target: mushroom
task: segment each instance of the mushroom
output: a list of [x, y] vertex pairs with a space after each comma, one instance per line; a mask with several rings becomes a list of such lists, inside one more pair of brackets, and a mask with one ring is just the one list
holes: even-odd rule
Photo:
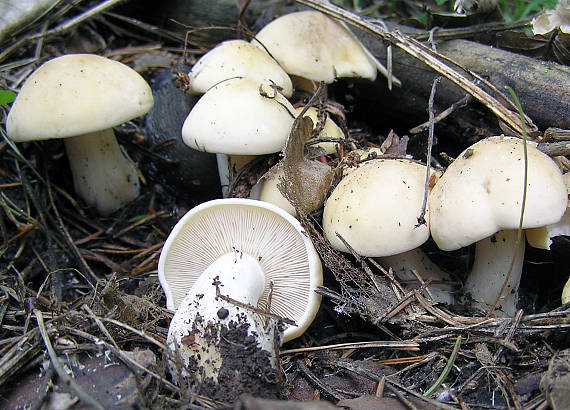
[[[329, 115], [325, 113], [324, 123], [321, 130], [316, 138], [320, 139], [341, 140], [345, 138], [344, 134], [338, 125], [331, 119]], [[311, 148], [317, 148], [322, 149], [325, 155], [331, 155], [337, 153], [338, 143], [334, 142], [330, 142], [319, 142], [313, 145], [310, 145]], [[318, 110], [314, 107], [309, 107], [303, 115], [312, 119], [313, 125], [313, 129], [319, 125], [319, 115]], [[305, 107], [297, 107], [297, 113], [300, 114]]]
[[[225, 381], [216, 379], [223, 364], [220, 334], [229, 328], [244, 326], [249, 336], [254, 338], [259, 349], [267, 351], [269, 362], [276, 363], [275, 341], [280, 342], [280, 335], [274, 327], [266, 328], [268, 315], [274, 315], [294, 321], [294, 325], [286, 325], [282, 335], [284, 342], [300, 336], [310, 324], [316, 315], [322, 297], [315, 292], [316, 287], [322, 284], [322, 269], [319, 257], [304, 230], [296, 219], [276, 206], [257, 200], [232, 198], [209, 201], [190, 210], [175, 226], [165, 243], [159, 259], [158, 276], [167, 298], [167, 307], [176, 312], [170, 324], [167, 345], [182, 358], [186, 369], [181, 375], [188, 376], [188, 369], [197, 368], [204, 376], [220, 383]], [[171, 364], [172, 373], [176, 372], [176, 366]]]
[[260, 83], [267, 83], [272, 82], [281, 89], [281, 93], [287, 97], [291, 97], [293, 92], [291, 80], [277, 62], [261, 49], [250, 43], [243, 40], [230, 40], [221, 43], [200, 58], [189, 73], [189, 90], [193, 93], [203, 93], [220, 82], [231, 78], [242, 77], [250, 78]]
[[[289, 154], [283, 154], [291, 162], [291, 166], [306, 184], [309, 192], [305, 193], [300, 199], [308, 207], [303, 207], [306, 213], [312, 212], [322, 204], [332, 181], [333, 171], [328, 165], [317, 160], [311, 160], [304, 157], [304, 150], [305, 138], [310, 137], [311, 131], [300, 136], [302, 140], [299, 145], [289, 150]], [[283, 160], [267, 171], [251, 189], [250, 198], [257, 199], [275, 204], [285, 210], [291, 215], [296, 216], [296, 211], [294, 207], [283, 195], [277, 186], [284, 177]], [[341, 130], [327, 115], [322, 129], [317, 138], [340, 140], [345, 137]], [[311, 146], [318, 148], [327, 155], [336, 153], [338, 144], [334, 142], [320, 142]], [[318, 111], [313, 107], [309, 107], [303, 116], [311, 119], [313, 125], [309, 130], [314, 129], [318, 123]], [[303, 107], [296, 109], [299, 114], [303, 111]], [[310, 196], [310, 201], [306, 199]]]
[[90, 206], [94, 206], [101, 215], [110, 214], [138, 196], [140, 187], [136, 169], [122, 152], [111, 127], [145, 114], [153, 107], [153, 99], [150, 87], [138, 73], [122, 63], [99, 56], [86, 54], [69, 54], [50, 60], [33, 72], [23, 85], [11, 109], [6, 122], [7, 133], [11, 139], [17, 142], [63, 138], [67, 153], [76, 192]]
[[[295, 117], [295, 110], [286, 98], [273, 86], [246, 78], [236, 78], [221, 82], [204, 94], [192, 109], [184, 123], [182, 130], [183, 141], [192, 148], [212, 153], [230, 155], [258, 155], [279, 152], [285, 144]], [[230, 177], [227, 156], [218, 155], [218, 164], [224, 195], [228, 188]]]
[[563, 289], [561, 298], [562, 302], [562, 304], [570, 303], [570, 276]]
[[[508, 274], [515, 252], [517, 257], [514, 261], [510, 277], [497, 307], [498, 314], [511, 316], [515, 313], [524, 254], [524, 235], [516, 247], [523, 195], [524, 166], [523, 141], [515, 137], [495, 136], [480, 141], [463, 151], [449, 167], [435, 185], [429, 196], [431, 235], [441, 250], [454, 250], [477, 242], [474, 265], [466, 281], [464, 290], [472, 296], [476, 308], [487, 309], [494, 303]], [[527, 146], [528, 158], [528, 176], [524, 214], [523, 228], [539, 227], [557, 222], [561, 219], [568, 202], [566, 188], [562, 175], [554, 161], [536, 148], [536, 144], [529, 142]]]
[[[537, 228], [531, 228], [526, 230], [526, 238], [530, 246], [542, 249], [549, 250], [552, 243], [552, 238], [563, 235], [570, 236], [570, 199], [567, 204], [566, 210], [560, 221], [552, 224]], [[563, 175], [565, 181], [569, 199], [570, 197], [570, 172]]]
[[334, 21], [322, 13], [315, 11], [300, 11], [279, 17], [264, 27], [251, 42], [265, 50], [291, 75], [319, 82], [332, 83], [337, 77], [360, 77], [372, 80], [376, 78], [377, 70], [386, 70], [346, 27]]
[[[426, 169], [424, 165], [409, 160], [399, 159], [374, 159], [363, 163], [343, 178], [331, 194], [326, 203], [323, 214], [323, 232], [333, 248], [345, 252], [349, 251], [337, 234], [341, 236], [359, 255], [380, 258], [381, 263], [388, 264], [395, 263], [397, 268], [394, 272], [403, 279], [416, 279], [410, 272], [413, 268], [425, 279], [431, 279], [439, 283], [429, 286], [437, 302], [452, 303], [450, 276], [436, 268], [434, 264], [424, 265], [428, 262], [415, 252], [407, 253], [417, 248], [429, 238], [429, 215], [426, 211], [426, 224], [418, 224], [424, 196]], [[392, 257], [388, 263], [382, 257]], [[413, 260], [421, 264], [412, 265]]]
[[284, 210], [292, 216], [296, 216], [296, 211], [294, 207], [281, 193], [278, 188], [279, 183], [284, 174], [283, 168], [277, 164], [264, 174], [256, 184], [252, 188], [250, 194], [250, 198], [259, 200], [274, 204]]

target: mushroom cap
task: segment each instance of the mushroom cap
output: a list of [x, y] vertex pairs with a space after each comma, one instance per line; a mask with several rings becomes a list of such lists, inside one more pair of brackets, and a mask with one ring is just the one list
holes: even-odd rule
[[[429, 238], [429, 230], [425, 223], [416, 227], [423, 202], [426, 167], [418, 163], [406, 160], [394, 159], [375, 159], [364, 163], [344, 177], [333, 191], [326, 203], [323, 215], [323, 228], [324, 234], [334, 248], [345, 252], [349, 251], [335, 233], [340, 234], [349, 245], [360, 255], [374, 257], [394, 255], [416, 248]], [[429, 224], [427, 211], [425, 217]]]
[[294, 120], [295, 110], [286, 98], [269, 86], [247, 78], [237, 78], [223, 81], [204, 94], [194, 106], [185, 121], [182, 130], [183, 142], [194, 149], [214, 153], [220, 153], [232, 155], [258, 155], [279, 152], [283, 147], [288, 137]]
[[[455, 250], [490, 236], [500, 230], [519, 228], [521, 203], [523, 194], [524, 167], [523, 140], [513, 137], [495, 136], [480, 141], [463, 151], [449, 167], [433, 188], [429, 198], [431, 235], [441, 250]], [[560, 170], [551, 158], [537, 149], [536, 144], [528, 142], [528, 176], [526, 201], [523, 228], [539, 227], [560, 221], [568, 202], [566, 187]]]
[[273, 286], [270, 312], [295, 321], [297, 326], [288, 326], [284, 332], [284, 342], [302, 334], [314, 319], [322, 297], [315, 292], [316, 287], [322, 285], [322, 268], [319, 257], [304, 230], [296, 219], [278, 207], [264, 202], [250, 199], [233, 198], [215, 200], [203, 203], [189, 211], [175, 226], [164, 245], [159, 261], [158, 276], [167, 298], [167, 308], [176, 310], [197, 279], [216, 260], [223, 255], [237, 251], [250, 255], [258, 261], [266, 276], [264, 291], [258, 305], [259, 309], [266, 309], [270, 290], [270, 282]]
[[[327, 113], [326, 116], [323, 127], [317, 138], [322, 138], [335, 139], [340, 140], [345, 138], [344, 134], [338, 125], [332, 120]], [[326, 155], [336, 154], [338, 143], [332, 142], [321, 142], [310, 147], [321, 148]], [[318, 110], [314, 107], [309, 107], [304, 114], [305, 117], [309, 117], [313, 122], [313, 128], [316, 128], [318, 124]], [[297, 108], [297, 113], [300, 114], [304, 107]]]
[[570, 302], [570, 276], [563, 289], [562, 295], [561, 300], [562, 298], [562, 304], [565, 304]]
[[[534, 247], [542, 249], [549, 250], [552, 243], [552, 238], [563, 235], [570, 236], [570, 201], [569, 199], [564, 215], [558, 222], [541, 227], [526, 229], [526, 237], [529, 244]], [[564, 174], [564, 179], [567, 187], [568, 197], [570, 198], [570, 173]]]
[[153, 106], [152, 92], [148, 84], [136, 71], [121, 63], [101, 56], [88, 54], [69, 54], [49, 60], [30, 75], [22, 87], [11, 109], [6, 122], [7, 134], [15, 141], [19, 142], [76, 136], [111, 128], [148, 112]]
[[189, 73], [190, 85], [190, 93], [205, 93], [208, 89], [224, 80], [237, 77], [247, 77], [262, 83], [272, 81], [282, 89], [281, 93], [287, 97], [292, 97], [293, 89], [291, 80], [287, 74], [272, 57], [257, 46], [243, 40], [229, 40], [221, 43], [200, 58]]
[[293, 216], [296, 216], [296, 211], [294, 207], [281, 193], [278, 187], [281, 178], [284, 174], [283, 166], [275, 165], [263, 175], [257, 183], [251, 188], [250, 198], [259, 200], [274, 204]]
[[268, 51], [288, 73], [315, 81], [323, 81], [330, 84], [338, 77], [362, 77], [372, 80], [376, 78], [377, 70], [375, 62], [369, 57], [364, 47], [347, 28], [331, 19], [324, 14], [316, 11], [302, 11], [281, 16], [264, 27], [256, 36], [253, 42]]

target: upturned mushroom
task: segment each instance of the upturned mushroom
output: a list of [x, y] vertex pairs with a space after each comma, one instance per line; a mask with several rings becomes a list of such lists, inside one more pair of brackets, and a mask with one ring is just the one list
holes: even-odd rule
[[[473, 297], [475, 307], [486, 310], [494, 304], [513, 264], [508, 282], [496, 308], [497, 314], [511, 316], [515, 313], [524, 256], [524, 232], [517, 248], [517, 236], [523, 199], [525, 163], [522, 140], [514, 137], [494, 136], [480, 141], [463, 151], [447, 169], [432, 190], [429, 197], [431, 235], [441, 250], [455, 250], [476, 242], [474, 266], [465, 283], [464, 291]], [[560, 170], [551, 158], [538, 150], [536, 144], [528, 142], [528, 177], [522, 229], [542, 226], [558, 222], [566, 209], [568, 201], [566, 187]]]
[[[322, 282], [322, 269], [320, 260], [310, 240], [297, 220], [276, 206], [252, 199], [222, 199], [206, 202], [192, 209], [176, 224], [164, 245], [159, 261], [158, 272], [160, 282], [166, 294], [168, 308], [176, 311], [170, 326], [167, 343], [170, 349], [181, 358], [184, 366], [183, 372], [179, 375], [175, 362], [170, 364], [174, 377], [187, 376], [194, 369], [198, 378], [209, 378], [221, 386], [228, 380], [217, 379], [222, 366], [230, 366], [224, 359], [221, 334], [229, 329], [243, 329], [256, 348], [240, 352], [245, 355], [265, 350], [267, 360], [274, 365], [277, 359], [275, 346], [301, 335], [313, 320], [319, 307], [321, 297], [314, 291]], [[268, 326], [272, 314], [295, 322], [286, 326], [282, 334], [275, 327]], [[234, 375], [240, 374], [240, 367], [232, 369]], [[264, 378], [262, 374], [241, 376]]]
[[[401, 279], [410, 280], [415, 278], [410, 271], [414, 268], [423, 279], [431, 279], [437, 282], [429, 287], [437, 302], [452, 303], [453, 299], [450, 276], [422, 257], [415, 250], [429, 238], [429, 208], [426, 213], [426, 224], [418, 224], [424, 195], [426, 167], [416, 162], [402, 159], [374, 159], [363, 163], [346, 175], [332, 192], [326, 203], [323, 214], [323, 233], [334, 248], [347, 253], [347, 248], [338, 236], [339, 234], [359, 255], [380, 258], [381, 263], [396, 266], [394, 271]], [[389, 261], [383, 260], [384, 257], [392, 257]]]
[[18, 142], [63, 138], [67, 153], [76, 192], [89, 206], [93, 206], [102, 215], [110, 214], [138, 196], [140, 188], [137, 172], [130, 160], [123, 154], [117, 142], [112, 127], [147, 113], [153, 107], [153, 99], [150, 87], [138, 73], [122, 63], [99, 56], [86, 54], [71, 54], [55, 58], [45, 63], [30, 75], [22, 87], [9, 113], [6, 123], [7, 133], [12, 140]]

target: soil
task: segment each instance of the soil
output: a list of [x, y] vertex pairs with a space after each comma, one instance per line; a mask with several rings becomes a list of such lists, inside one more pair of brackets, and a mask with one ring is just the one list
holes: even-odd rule
[[[335, 252], [322, 236], [320, 226], [322, 206], [302, 221], [324, 261], [323, 304], [314, 322], [303, 336], [281, 347], [280, 369], [272, 368], [266, 351], [260, 350], [242, 323], [224, 327], [218, 346], [224, 358], [218, 383], [208, 380], [176, 384], [170, 374], [165, 344], [172, 312], [166, 310], [166, 299], [156, 276], [161, 247], [175, 223], [190, 207], [220, 195], [215, 156], [189, 153], [177, 134], [186, 109], [196, 100], [173, 86], [176, 72], [186, 72], [208, 45], [193, 43], [184, 50], [184, 34], [168, 32], [160, 26], [166, 18], [159, 9], [153, 17], [126, 2], [118, 11], [140, 22], [102, 14], [66, 32], [48, 35], [38, 52], [41, 60], [34, 60], [37, 43], [28, 39], [1, 60], [0, 89], [19, 88], [21, 82], [38, 63], [63, 53], [86, 52], [108, 55], [136, 68], [154, 88], [156, 106], [152, 113], [116, 128], [118, 139], [138, 166], [144, 182], [138, 199], [109, 217], [101, 217], [75, 197], [63, 144], [57, 140], [14, 145], [7, 137], [0, 142], [0, 408], [87, 408], [90, 397], [103, 408], [312, 408], [330, 408], [328, 402], [351, 408], [527, 408], [567, 406], [570, 305], [560, 306], [560, 293], [570, 267], [570, 242], [567, 237], [556, 238], [551, 251], [527, 249], [519, 307], [525, 311], [514, 318], [487, 317], [469, 308], [468, 296], [460, 297], [454, 306], [430, 305], [421, 296], [409, 298], [409, 303], [396, 297], [397, 281], [391, 280], [373, 260]], [[337, 118], [355, 146], [382, 144], [392, 127], [402, 135], [413, 126], [401, 118], [389, 128], [390, 113], [380, 120], [349, 109]], [[454, 274], [459, 284], [472, 263], [473, 248], [443, 253], [430, 241], [422, 247], [432, 260]], [[349, 105], [369, 87], [363, 81], [343, 80], [331, 86], [328, 96]], [[234, 195], [241, 197], [278, 158], [267, 155], [235, 182]], [[467, 140], [439, 134], [433, 156], [445, 166], [442, 150], [453, 156], [469, 145]], [[257, 27], [259, 19], [296, 7], [289, 1], [282, 6], [256, 7], [246, 16], [251, 27]], [[406, 152], [416, 158], [425, 158], [426, 133], [410, 137]], [[1, 50], [42, 28], [37, 21], [3, 42]], [[446, 371], [442, 386], [428, 397], [422, 396]], [[76, 379], [81, 390], [66, 382], [57, 364]], [[409, 344], [397, 347], [362, 343], [380, 341]], [[0, 120], [3, 130], [9, 105], [0, 106]], [[168, 109], [173, 100], [185, 105], [185, 110]], [[71, 16], [51, 14], [61, 24]], [[446, 370], [451, 353], [456, 352], [455, 363]], [[341, 347], [331, 345], [354, 342], [360, 344]], [[484, 108], [478, 104], [470, 109], [475, 113]], [[337, 157], [330, 157], [329, 164], [338, 165]], [[140, 21], [158, 25], [152, 30]], [[44, 322], [39, 321], [37, 311], [43, 312]], [[174, 170], [184, 168], [184, 173], [174, 175]], [[48, 354], [50, 345], [57, 358]]]

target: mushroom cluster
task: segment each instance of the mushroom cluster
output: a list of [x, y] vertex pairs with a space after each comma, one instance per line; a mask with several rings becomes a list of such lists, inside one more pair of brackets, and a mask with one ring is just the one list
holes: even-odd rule
[[[284, 146], [293, 122], [298, 113], [287, 100], [293, 93], [292, 76], [299, 85], [300, 79], [330, 83], [340, 77], [361, 77], [374, 80], [380, 64], [346, 27], [317, 11], [305, 11], [284, 15], [265, 26], [252, 41], [234, 40], [223, 42], [200, 58], [189, 74], [189, 91], [195, 93], [205, 93], [192, 110], [184, 124], [183, 137], [186, 144], [192, 148], [216, 154], [223, 194], [227, 194], [228, 185], [235, 175], [235, 170], [248, 163], [254, 156], [279, 152]], [[329, 138], [340, 138], [333, 125], [328, 124], [326, 131]], [[327, 151], [335, 148], [333, 143], [321, 146]]]
[[[320, 300], [314, 289], [322, 283], [320, 260], [297, 220], [284, 210], [265, 201], [226, 199], [200, 205], [184, 216], [169, 236], [160, 257], [159, 278], [167, 297], [168, 308], [176, 312], [169, 329], [168, 344], [177, 357], [182, 357], [182, 373], [176, 361], [170, 362], [174, 378], [190, 375], [219, 382], [218, 377], [226, 365], [220, 335], [231, 326], [244, 326], [260, 351], [268, 352], [268, 360], [275, 367], [276, 358], [275, 346], [301, 335], [315, 316]], [[226, 190], [235, 167], [245, 163], [253, 156], [283, 151], [298, 113], [288, 99], [294, 92], [289, 73], [313, 81], [331, 81], [340, 76], [360, 76], [375, 79], [377, 63], [347, 28], [317, 12], [300, 12], [282, 17], [267, 25], [251, 43], [241, 40], [226, 41], [205, 54], [194, 66], [189, 75], [189, 92], [204, 93], [187, 116], [182, 129], [183, 142], [191, 148], [217, 154], [221, 181]], [[335, 140], [345, 137], [339, 127], [327, 118], [321, 136]], [[289, 320], [282, 331], [269, 323], [274, 316]], [[330, 142], [316, 147], [326, 153], [336, 152], [337, 144]], [[310, 116], [317, 117], [316, 111], [306, 111], [308, 124]], [[301, 64], [307, 71], [300, 72], [294, 64]]]
[[[419, 248], [431, 235], [442, 251], [456, 249], [477, 242], [476, 261], [463, 289], [472, 296], [475, 308], [488, 309], [501, 294], [497, 308], [499, 314], [514, 315], [525, 244], [518, 233], [523, 192], [526, 188], [524, 229], [558, 223], [568, 203], [562, 176], [554, 162], [530, 143], [528, 149], [529, 179], [523, 190], [523, 141], [502, 136], [485, 139], [464, 151], [430, 189], [427, 207], [424, 200], [427, 170], [424, 165], [409, 159], [378, 158], [365, 161], [356, 169], [348, 171], [326, 200], [322, 222], [325, 237], [336, 250], [378, 258], [382, 264], [392, 267], [400, 279], [412, 282], [430, 281], [427, 290], [435, 302], [453, 304], [456, 290], [450, 275], [428, 259]], [[222, 340], [226, 329], [243, 327], [259, 351], [267, 352], [267, 362], [275, 369], [277, 361], [275, 346], [302, 334], [315, 316], [319, 298], [313, 290], [322, 280], [320, 262], [294, 215], [300, 208], [284, 197], [277, 187], [286, 169], [282, 160], [252, 189], [252, 197], [263, 200], [225, 199], [199, 205], [180, 220], [167, 240], [159, 262], [159, 278], [168, 298], [168, 308], [176, 311], [169, 330], [168, 345], [182, 363], [169, 363], [174, 377], [196, 377], [220, 383], [227, 366]], [[287, 151], [297, 127], [311, 130], [317, 123], [327, 142], [315, 144], [324, 156], [338, 152], [343, 133], [329, 118], [321, 118], [314, 109], [296, 110], [288, 100], [305, 80], [330, 82], [341, 76], [359, 76], [374, 80], [378, 66], [367, 51], [346, 28], [318, 12], [302, 12], [283, 16], [262, 29], [251, 43], [240, 40], [224, 42], [202, 57], [189, 74], [191, 92], [203, 94], [185, 120], [182, 131], [183, 140], [190, 148], [218, 154], [221, 183], [227, 187], [234, 171], [254, 156]], [[274, 322], [275, 317], [294, 320], [282, 330]], [[300, 309], [292, 309], [296, 295], [303, 294]], [[290, 284], [300, 262], [297, 284]], [[310, 213], [316, 207], [308, 207], [301, 212]], [[232, 374], [240, 375], [239, 369], [231, 368]], [[329, 168], [326, 175], [332, 179], [333, 171]], [[271, 261], [279, 261], [275, 272]], [[284, 231], [287, 242], [277, 234]], [[270, 225], [277, 219], [279, 228]], [[331, 35], [340, 41], [330, 42]], [[308, 118], [297, 118], [301, 112]], [[507, 290], [500, 293], [504, 282]]]

